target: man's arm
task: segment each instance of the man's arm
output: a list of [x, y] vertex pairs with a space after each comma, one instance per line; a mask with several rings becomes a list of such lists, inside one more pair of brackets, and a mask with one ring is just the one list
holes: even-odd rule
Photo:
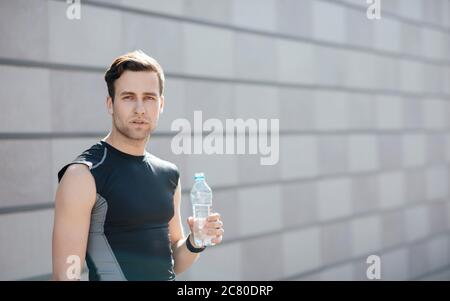
[[72, 164], [67, 169], [58, 186], [55, 202], [55, 211], [52, 248], [53, 280], [78, 280], [80, 275], [76, 275], [75, 279], [73, 272], [81, 274], [81, 270], [84, 264], [85, 256], [86, 252], [91, 211], [95, 202], [96, 192], [95, 181], [87, 166], [80, 164]]
[[[174, 270], [175, 274], [179, 274], [187, 270], [199, 257], [199, 253], [194, 253], [190, 252], [186, 245], [186, 237], [185, 237], [181, 221], [180, 205], [181, 201], [181, 185], [179, 180], [174, 196], [174, 216], [169, 223], [169, 228], [174, 260]], [[207, 228], [208, 234], [216, 237], [211, 241], [217, 244], [221, 243], [223, 234], [224, 232], [222, 228], [223, 224], [218, 213], [214, 213], [208, 217], [208, 221], [205, 226]], [[193, 231], [193, 217], [188, 217], [188, 225], [192, 234]], [[191, 234], [190, 239], [191, 244], [195, 247], [195, 243], [193, 239], [193, 235]]]
[[189, 268], [199, 257], [199, 253], [193, 253], [188, 250], [185, 243], [186, 239], [181, 221], [180, 205], [181, 201], [181, 185], [179, 180], [176, 190], [175, 190], [173, 202], [174, 202], [174, 216], [169, 223], [169, 230], [174, 260], [174, 270], [175, 274], [179, 274], [183, 272]]

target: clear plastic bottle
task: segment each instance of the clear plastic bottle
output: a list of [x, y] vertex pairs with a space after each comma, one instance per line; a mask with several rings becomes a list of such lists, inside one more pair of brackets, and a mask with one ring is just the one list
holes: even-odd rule
[[205, 181], [205, 177], [203, 173], [195, 173], [194, 179], [195, 181], [190, 194], [194, 220], [194, 237], [195, 245], [199, 247], [210, 246], [215, 244], [211, 241], [213, 237], [208, 235], [206, 230], [204, 226], [207, 218], [212, 212], [212, 190]]

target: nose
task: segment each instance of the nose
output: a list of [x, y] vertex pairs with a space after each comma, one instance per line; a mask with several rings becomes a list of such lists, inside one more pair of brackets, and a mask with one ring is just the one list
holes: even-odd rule
[[136, 101], [135, 112], [136, 114], [143, 115], [145, 113], [145, 109], [144, 104], [142, 100], [143, 99], [139, 99]]

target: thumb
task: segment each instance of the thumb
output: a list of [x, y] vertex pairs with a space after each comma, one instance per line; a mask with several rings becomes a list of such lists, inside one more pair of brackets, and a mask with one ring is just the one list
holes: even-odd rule
[[187, 222], [192, 232], [193, 229], [194, 223], [194, 218], [191, 216], [187, 218]]

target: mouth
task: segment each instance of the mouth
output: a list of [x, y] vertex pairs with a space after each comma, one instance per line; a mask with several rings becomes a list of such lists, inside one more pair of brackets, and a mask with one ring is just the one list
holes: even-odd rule
[[137, 125], [144, 125], [148, 124], [148, 122], [141, 120], [134, 120], [136, 121], [132, 121], [131, 123]]

